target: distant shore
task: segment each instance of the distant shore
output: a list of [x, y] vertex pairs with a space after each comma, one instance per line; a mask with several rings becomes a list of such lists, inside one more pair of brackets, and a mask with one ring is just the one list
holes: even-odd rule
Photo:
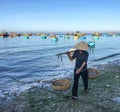
[[[120, 111], [120, 103], [113, 101], [114, 98], [119, 97], [120, 97], [119, 92], [120, 94], [120, 88], [119, 90], [120, 84], [120, 60], [115, 60], [115, 61], [107, 63], [108, 64], [95, 65], [99, 72], [99, 76], [95, 79], [90, 79], [89, 82], [90, 93], [87, 94], [87, 95], [83, 93], [83, 85], [81, 79], [79, 82], [79, 88], [78, 97], [78, 101], [74, 102], [71, 99], [71, 88], [66, 91], [56, 91], [54, 90], [50, 87], [44, 86], [41, 88], [38, 87], [32, 88], [29, 90], [23, 93], [11, 100], [1, 99], [0, 104], [0, 112], [54, 112], [52, 111], [59, 112], [63, 112], [61, 111], [68, 112], [104, 112], [116, 112]], [[72, 75], [68, 78], [71, 82], [72, 83], [73, 74], [70, 74]]]

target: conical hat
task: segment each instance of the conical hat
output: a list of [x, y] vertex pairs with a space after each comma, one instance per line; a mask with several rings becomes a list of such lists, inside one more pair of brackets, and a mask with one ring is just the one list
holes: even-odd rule
[[74, 46], [75, 49], [87, 51], [88, 49], [88, 44], [83, 41], [82, 41], [78, 43]]

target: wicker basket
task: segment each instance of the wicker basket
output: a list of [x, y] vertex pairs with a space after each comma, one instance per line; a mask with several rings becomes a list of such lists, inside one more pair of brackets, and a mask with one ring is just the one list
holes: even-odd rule
[[66, 79], [59, 79], [61, 80], [56, 80], [52, 82], [52, 88], [55, 90], [59, 90], [57, 91], [61, 90], [59, 91], [66, 90], [71, 86], [71, 85], [70, 81]]
[[98, 70], [97, 70], [93, 68], [88, 68], [88, 76], [91, 80], [92, 79], [96, 78], [99, 74]]

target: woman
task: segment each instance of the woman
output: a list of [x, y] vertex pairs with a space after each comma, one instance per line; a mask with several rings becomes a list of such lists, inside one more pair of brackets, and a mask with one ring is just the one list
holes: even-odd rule
[[78, 84], [80, 75], [81, 75], [84, 85], [84, 92], [87, 93], [88, 93], [88, 78], [87, 65], [88, 55], [89, 55], [87, 51], [88, 49], [88, 44], [85, 43], [85, 42], [81, 42], [75, 45], [75, 47], [76, 50], [75, 51], [72, 56], [71, 53], [72, 52], [67, 52], [67, 54], [69, 58], [71, 61], [75, 59], [76, 59], [76, 62], [74, 70], [74, 81], [72, 91], [72, 99], [76, 99], [75, 100], [77, 99], [78, 88]]

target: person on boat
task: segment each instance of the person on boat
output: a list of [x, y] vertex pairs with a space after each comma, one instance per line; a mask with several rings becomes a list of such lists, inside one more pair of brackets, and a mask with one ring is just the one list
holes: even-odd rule
[[88, 42], [88, 45], [90, 53], [94, 53], [95, 45], [95, 43], [94, 36], [91, 41]]
[[75, 49], [76, 49], [74, 53], [72, 55], [70, 51], [67, 52], [67, 54], [69, 58], [71, 61], [75, 59], [76, 59], [76, 62], [74, 70], [74, 80], [72, 90], [72, 99], [77, 100], [78, 86], [78, 84], [80, 76], [81, 76], [84, 84], [84, 92], [87, 93], [88, 93], [88, 78], [87, 63], [88, 57], [89, 55], [87, 51], [88, 49], [88, 44], [83, 41], [75, 45]]

